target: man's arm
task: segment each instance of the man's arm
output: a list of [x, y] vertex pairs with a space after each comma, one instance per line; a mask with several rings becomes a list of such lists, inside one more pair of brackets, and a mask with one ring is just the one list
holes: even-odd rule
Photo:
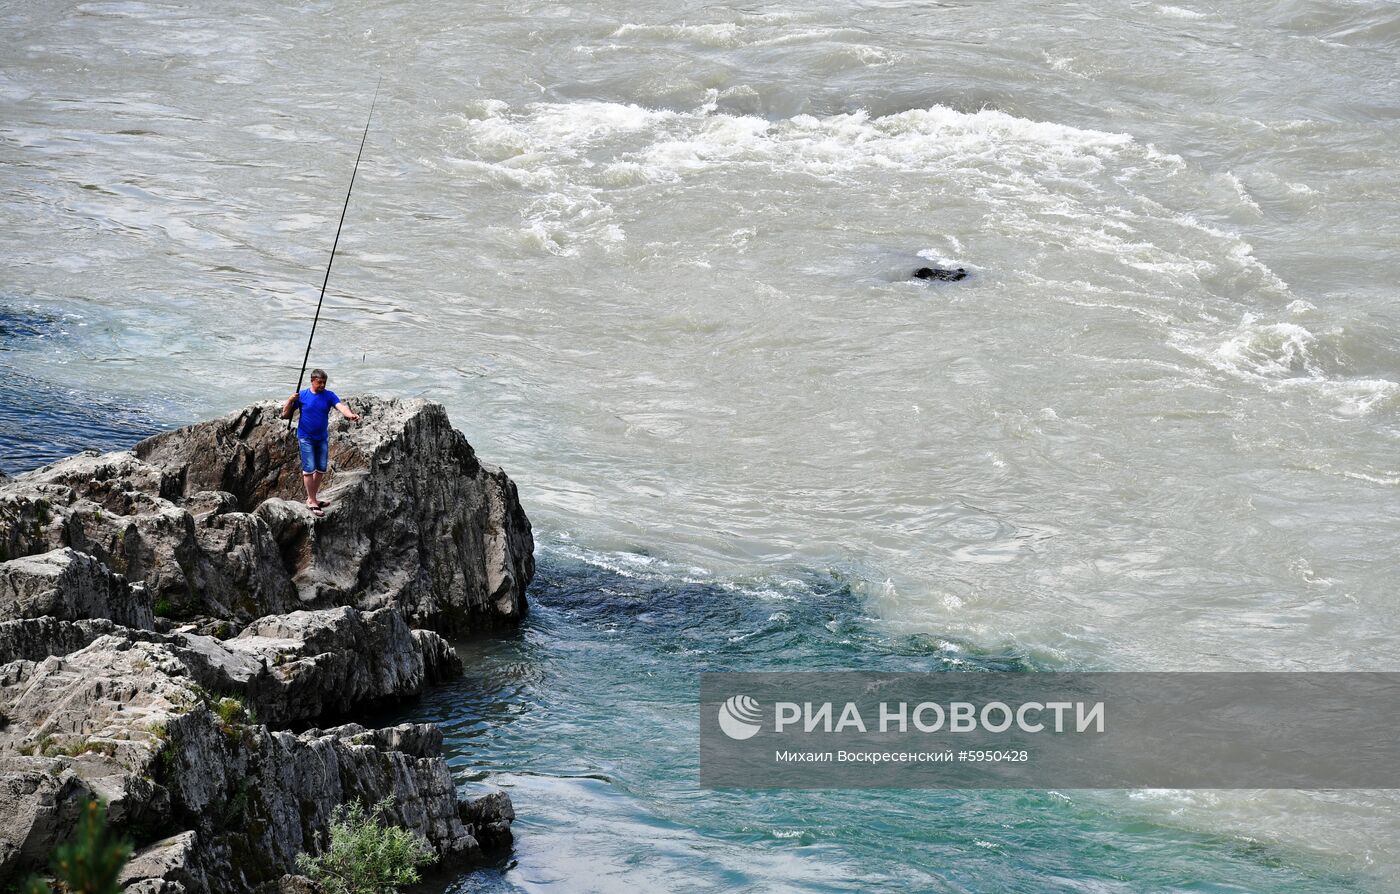
[[280, 418], [287, 419], [291, 418], [295, 410], [299, 395], [297, 393], [293, 393], [284, 404], [280, 414]]
[[335, 408], [346, 418], [354, 422], [360, 421], [361, 417], [350, 410], [345, 402], [341, 401], [335, 405]]

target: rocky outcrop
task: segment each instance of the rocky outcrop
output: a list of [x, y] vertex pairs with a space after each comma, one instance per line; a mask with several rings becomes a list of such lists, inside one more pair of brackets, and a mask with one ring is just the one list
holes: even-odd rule
[[176, 617], [204, 616], [233, 622], [302, 607], [271, 532], [250, 513], [212, 511], [196, 500], [182, 506], [168, 497], [178, 495], [171, 475], [128, 452], [101, 455], [86, 453], [0, 483], [0, 554], [10, 559], [69, 547], [92, 558], [129, 581], [143, 585], [157, 614]]
[[[473, 859], [502, 846], [499, 821], [483, 820], [457, 798], [456, 786], [440, 755], [441, 731], [420, 723], [373, 731], [354, 724], [296, 734], [270, 729], [263, 719], [300, 720], [394, 692], [417, 691], [427, 679], [418, 641], [391, 607], [364, 614], [343, 608], [267, 619], [227, 643], [195, 634], [136, 631], [102, 622], [60, 622], [96, 639], [70, 655], [12, 661], [0, 669], [0, 814], [0, 875], [40, 864], [75, 824], [79, 805], [94, 795], [107, 800], [113, 821], [140, 839], [172, 829], [188, 829], [194, 858], [182, 858], [155, 892], [206, 874], [222, 879], [219, 890], [251, 890], [274, 881], [293, 867], [297, 852], [313, 850], [337, 803], [391, 799], [390, 819], [422, 834], [444, 858]], [[434, 635], [423, 638], [436, 649], [444, 643]], [[473, 833], [482, 827], [485, 845]]]
[[192, 894], [209, 890], [209, 880], [199, 864], [198, 837], [192, 830], [156, 842], [134, 853], [118, 879], [125, 894]]
[[512, 823], [515, 817], [513, 803], [505, 792], [495, 791], [461, 803], [459, 809], [459, 814], [463, 822], [486, 853], [499, 853], [508, 851], [513, 843]]
[[257, 405], [226, 417], [150, 438], [134, 447], [134, 458], [157, 471], [167, 498], [189, 502], [212, 501], [208, 494], [230, 495], [216, 510], [233, 516], [251, 513], [271, 531], [302, 606], [349, 604], [368, 609], [394, 604], [413, 625], [451, 633], [518, 622], [526, 610], [525, 589], [533, 575], [533, 538], [513, 483], [499, 468], [481, 463], [464, 437], [452, 428], [442, 406], [427, 401], [362, 398], [354, 402], [363, 422], [334, 421], [330, 441], [331, 474], [321, 494], [330, 504], [323, 518], [314, 518], [300, 503], [300, 467], [295, 439], [288, 435], [273, 403]]
[[133, 587], [93, 557], [66, 547], [38, 555], [19, 558], [0, 564], [0, 621], [48, 617], [66, 620], [105, 618], [126, 626], [148, 628], [155, 625], [151, 602], [143, 587]]
[[242, 878], [234, 889], [250, 889], [276, 880], [293, 866], [297, 852], [316, 850], [336, 804], [357, 800], [370, 803], [388, 799], [388, 820], [420, 833], [444, 858], [457, 859], [479, 852], [479, 846], [461, 821], [455, 783], [440, 756], [441, 732], [432, 725], [407, 725], [369, 735], [358, 726], [294, 733], [269, 731], [264, 725], [233, 728], [210, 722], [209, 715], [171, 728], [173, 796], [177, 824], [194, 826], [204, 843], [205, 857], [221, 867], [230, 867]]
[[83, 648], [101, 636], [119, 630], [118, 626], [107, 620], [64, 621], [51, 617], [0, 622], [0, 665], [22, 659], [40, 661], [47, 657], [65, 655]]
[[370, 609], [395, 605], [412, 625], [451, 633], [517, 623], [526, 611], [525, 590], [533, 574], [533, 538], [513, 483], [499, 468], [483, 464], [437, 403], [366, 398], [355, 400], [362, 424], [333, 424], [330, 445], [332, 471], [321, 495], [331, 503], [324, 517], [316, 518], [302, 506], [298, 450], [271, 402], [145, 440], [128, 452], [80, 455], [0, 483], [0, 561], [71, 547], [146, 588], [159, 614], [211, 618], [240, 625], [267, 614], [339, 605]]
[[208, 646], [253, 659], [258, 670], [252, 677], [228, 680], [222, 688], [245, 692], [265, 720], [284, 722], [346, 713], [356, 706], [389, 698], [417, 694], [431, 682], [439, 682], [459, 675], [463, 666], [448, 642], [430, 630], [410, 630], [396, 609], [385, 608], [366, 613], [345, 607], [314, 612], [301, 612], [264, 618], [247, 627], [236, 638]]
[[12, 877], [16, 868], [43, 865], [56, 848], [68, 838], [78, 821], [82, 807], [91, 797], [91, 789], [72, 771], [56, 760], [5, 754], [0, 754], [0, 883]]
[[419, 694], [428, 685], [460, 675], [463, 665], [449, 643], [432, 631], [410, 630], [395, 609], [386, 608], [367, 613], [344, 607], [316, 612], [300, 612], [260, 619], [233, 639], [223, 640], [186, 631], [166, 633], [120, 627], [104, 620], [60, 621], [50, 617], [0, 623], [0, 663], [22, 659], [40, 663], [47, 657], [75, 654], [100, 639], [102, 649], [126, 651], [139, 644], [163, 645], [180, 664], [182, 672], [207, 692], [235, 696], [252, 708], [263, 722], [280, 725], [338, 715], [375, 703]]
[[0, 886], [17, 872], [39, 868], [74, 828], [81, 806], [94, 796], [107, 801], [112, 822], [139, 845], [124, 879], [125, 890], [145, 893], [271, 890], [293, 867], [298, 851], [315, 851], [337, 804], [389, 798], [391, 819], [421, 834], [443, 858], [476, 859], [510, 846], [511, 804], [502, 793], [462, 802], [441, 753], [441, 731], [420, 723], [373, 731], [353, 724], [295, 733], [286, 726], [344, 716], [365, 706], [412, 695], [463, 670], [456, 652], [440, 634], [516, 623], [526, 614], [525, 590], [533, 573], [532, 537], [513, 485], [500, 469], [482, 464], [435, 403], [356, 399], [364, 425], [333, 427], [325, 517], [315, 517], [301, 505], [297, 449], [270, 403], [143, 441], [130, 452], [79, 455], [0, 483]]
[[427, 685], [435, 685], [460, 676], [464, 669], [462, 661], [450, 643], [434, 632], [420, 629], [410, 631], [423, 662], [423, 671]]
[[938, 267], [934, 268], [922, 267], [914, 272], [913, 276], [919, 279], [937, 281], [961, 281], [969, 276], [965, 268], [959, 267], [954, 269]]

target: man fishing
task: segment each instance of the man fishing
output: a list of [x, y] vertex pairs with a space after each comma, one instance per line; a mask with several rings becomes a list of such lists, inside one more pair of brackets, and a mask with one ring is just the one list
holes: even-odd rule
[[382, 79], [382, 74], [371, 105], [331, 250], [297, 384], [298, 391], [291, 395], [282, 408], [281, 417], [289, 420], [299, 407], [300, 415], [297, 431], [308, 508], [318, 517], [324, 516], [323, 507], [328, 504], [318, 498], [319, 487], [328, 468], [328, 416], [332, 406], [353, 423], [361, 419], [336, 394], [326, 389], [327, 373], [318, 367], [311, 372], [310, 389], [299, 389], [308, 362], [329, 278], [369, 130]]
[[324, 516], [323, 507], [329, 504], [319, 501], [318, 492], [322, 479], [328, 468], [329, 411], [334, 408], [352, 422], [359, 422], [361, 417], [355, 413], [333, 392], [327, 389], [327, 373], [321, 368], [312, 369], [309, 387], [291, 395], [282, 408], [281, 418], [288, 419], [299, 409], [300, 413], [297, 430], [304, 484], [307, 496], [306, 506], [317, 516]]

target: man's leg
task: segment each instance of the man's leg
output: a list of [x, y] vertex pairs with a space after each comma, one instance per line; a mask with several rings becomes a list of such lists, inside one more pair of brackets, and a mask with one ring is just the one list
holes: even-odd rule
[[317, 470], [317, 457], [314, 443], [303, 438], [298, 438], [299, 453], [303, 471], [303, 482], [307, 497], [307, 506], [315, 506], [317, 502], [316, 496], [320, 481], [320, 476]]
[[328, 468], [328, 440], [309, 442], [312, 463], [310, 467], [312, 471], [307, 482], [308, 498], [308, 504], [319, 509], [319, 490], [324, 476]]

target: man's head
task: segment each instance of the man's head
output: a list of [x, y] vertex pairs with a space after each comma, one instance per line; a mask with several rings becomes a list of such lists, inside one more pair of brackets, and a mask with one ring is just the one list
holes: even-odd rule
[[327, 374], [322, 368], [316, 368], [312, 370], [310, 378], [310, 386], [312, 391], [318, 393], [326, 388], [327, 380]]

